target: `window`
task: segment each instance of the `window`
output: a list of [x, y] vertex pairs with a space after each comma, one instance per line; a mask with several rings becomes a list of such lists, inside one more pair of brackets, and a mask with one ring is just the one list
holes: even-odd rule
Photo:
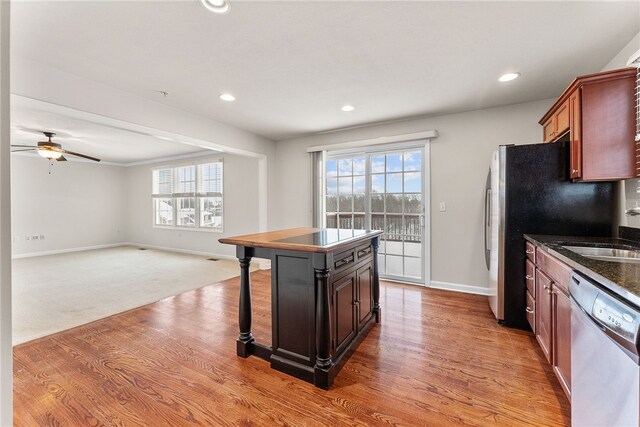
[[154, 226], [184, 228], [196, 228], [222, 231], [223, 221], [223, 165], [221, 160], [202, 164], [160, 168], [152, 171]]

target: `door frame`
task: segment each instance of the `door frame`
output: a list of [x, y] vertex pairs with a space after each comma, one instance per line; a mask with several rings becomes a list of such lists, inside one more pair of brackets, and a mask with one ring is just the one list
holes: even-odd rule
[[[317, 171], [319, 176], [313, 177], [320, 180], [320, 190], [317, 196], [320, 200], [315, 200], [315, 204], [318, 208], [318, 212], [314, 212], [322, 227], [326, 227], [325, 203], [326, 191], [326, 174], [325, 169], [326, 161], [329, 156], [336, 157], [363, 154], [367, 155], [384, 152], [416, 149], [420, 149], [422, 153], [422, 188], [423, 214], [423, 242], [422, 265], [422, 280], [413, 280], [409, 278], [394, 276], [380, 275], [386, 280], [423, 286], [429, 286], [431, 279], [431, 188], [430, 139], [420, 139], [397, 143], [385, 144], [339, 150], [323, 150], [321, 157], [322, 168]], [[368, 215], [370, 216], [370, 201], [368, 197], [365, 201]], [[366, 176], [370, 177], [370, 166], [367, 161], [366, 168]], [[370, 179], [366, 180], [367, 193], [370, 194]]]

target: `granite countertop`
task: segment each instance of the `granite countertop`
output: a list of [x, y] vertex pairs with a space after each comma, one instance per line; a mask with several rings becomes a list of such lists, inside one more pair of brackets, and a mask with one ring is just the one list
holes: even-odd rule
[[628, 262], [614, 262], [591, 259], [580, 255], [562, 247], [565, 245], [574, 246], [609, 247], [622, 245], [627, 249], [640, 250], [640, 241], [618, 238], [604, 238], [538, 235], [525, 235], [526, 240], [538, 246], [563, 262], [575, 270], [592, 279], [626, 300], [640, 307], [640, 263]]

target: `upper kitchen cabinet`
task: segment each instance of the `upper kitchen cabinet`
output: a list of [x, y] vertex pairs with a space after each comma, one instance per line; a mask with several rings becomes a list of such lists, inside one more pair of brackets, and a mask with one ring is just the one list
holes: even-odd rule
[[635, 151], [635, 100], [636, 68], [625, 68], [616, 70], [583, 76], [576, 78], [539, 122], [543, 127], [543, 142], [570, 141], [570, 176], [575, 181], [602, 181], [626, 179], [636, 176]]

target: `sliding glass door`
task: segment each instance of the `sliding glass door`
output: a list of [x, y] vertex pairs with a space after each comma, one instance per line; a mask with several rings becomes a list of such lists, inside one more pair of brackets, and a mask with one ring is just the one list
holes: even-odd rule
[[382, 277], [424, 283], [426, 251], [425, 238], [425, 202], [427, 198], [425, 180], [425, 148], [422, 146], [384, 151], [349, 154], [328, 153], [325, 165], [326, 184], [324, 198], [324, 225], [329, 228], [364, 229], [376, 229], [384, 231], [379, 250], [379, 271]]

